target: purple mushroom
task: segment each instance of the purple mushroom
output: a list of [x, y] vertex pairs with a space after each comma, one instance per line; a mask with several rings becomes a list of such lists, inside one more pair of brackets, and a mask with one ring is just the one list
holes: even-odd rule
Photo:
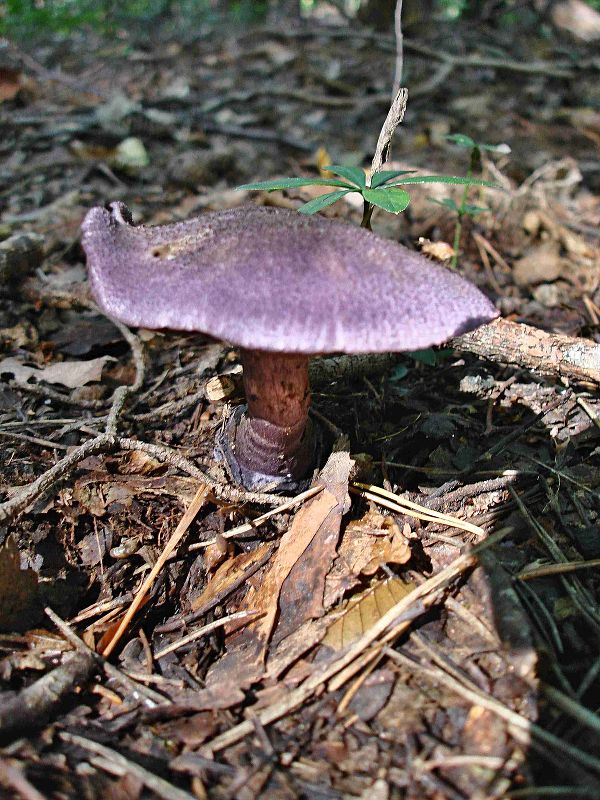
[[497, 310], [481, 292], [456, 274], [401, 246], [356, 226], [276, 208], [246, 207], [211, 213], [183, 222], [155, 227], [133, 226], [130, 211], [121, 203], [112, 203], [110, 210], [91, 208], [83, 222], [83, 241], [93, 294], [103, 311], [129, 325], [201, 332], [240, 346], [247, 406], [236, 409], [218, 443], [235, 481], [247, 488], [293, 491], [309, 478], [315, 465], [319, 435], [308, 415], [310, 400], [307, 363], [311, 355], [327, 353], [357, 353], [415, 350], [438, 344], [496, 318]]

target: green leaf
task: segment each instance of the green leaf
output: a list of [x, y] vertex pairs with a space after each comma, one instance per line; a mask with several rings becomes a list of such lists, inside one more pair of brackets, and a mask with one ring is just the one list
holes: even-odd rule
[[479, 214], [488, 212], [491, 210], [486, 207], [482, 207], [470, 204], [465, 204], [462, 209], [463, 213], [464, 213], [470, 216], [475, 216]]
[[379, 188], [364, 189], [362, 193], [365, 200], [374, 205], [396, 214], [400, 213], [406, 209], [410, 202], [410, 196], [405, 190], [392, 187], [383, 187]]
[[427, 176], [419, 176], [407, 177], [395, 183], [394, 186], [398, 186], [410, 184], [437, 183], [459, 185], [470, 185], [481, 186], [496, 189], [502, 189], [499, 185], [491, 182], [473, 178], [453, 176], [433, 175]]
[[408, 373], [408, 369], [405, 364], [400, 364], [395, 367], [390, 375], [389, 380], [393, 382], [398, 382], [404, 378]]
[[371, 180], [371, 188], [377, 188], [388, 181], [405, 174], [413, 173], [417, 170], [383, 170], [373, 174]]
[[472, 149], [477, 149], [504, 154], [507, 154], [511, 152], [511, 147], [507, 144], [503, 143], [495, 145], [476, 142], [470, 137], [464, 134], [452, 134], [445, 137], [446, 140], [465, 148]]
[[313, 178], [284, 178], [274, 180], [251, 183], [238, 186], [237, 189], [242, 190], [259, 190], [272, 191], [280, 189], [301, 187], [311, 185], [318, 185], [337, 186], [346, 188], [350, 190], [355, 190], [355, 188], [346, 182], [338, 180], [334, 178], [329, 179]]
[[358, 167], [339, 165], [326, 165], [322, 168], [346, 179], [358, 186], [362, 188], [366, 186], [366, 178], [364, 170]]
[[344, 190], [331, 192], [321, 195], [306, 203], [298, 209], [299, 213], [310, 215], [319, 211], [326, 207], [335, 203], [345, 195], [352, 191], [356, 191], [356, 189], [353, 188]]
[[436, 351], [431, 348], [406, 352], [414, 361], [430, 366], [434, 366], [437, 362], [437, 356]]
[[446, 140], [464, 148], [470, 149], [474, 148], [478, 146], [476, 142], [470, 137], [464, 134], [458, 133], [445, 136]]
[[451, 198], [446, 198], [442, 200], [436, 199], [438, 198], [428, 197], [429, 200], [434, 203], [447, 208], [455, 212], [459, 212], [459, 207], [455, 201]]
[[407, 353], [414, 361], [422, 363], [428, 366], [434, 366], [443, 360], [449, 357], [454, 352], [450, 349], [443, 349], [435, 350], [432, 348], [408, 352]]

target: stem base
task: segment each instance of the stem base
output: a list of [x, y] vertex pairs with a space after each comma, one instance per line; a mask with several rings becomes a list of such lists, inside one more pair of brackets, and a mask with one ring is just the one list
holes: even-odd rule
[[[321, 439], [319, 427], [309, 418], [307, 422], [301, 421], [298, 426], [281, 427], [262, 419], [249, 417], [246, 406], [240, 406], [234, 411], [217, 440], [217, 451], [225, 462], [234, 482], [252, 491], [291, 493], [302, 491], [308, 487], [321, 450]], [[294, 448], [289, 446], [293, 440]]]

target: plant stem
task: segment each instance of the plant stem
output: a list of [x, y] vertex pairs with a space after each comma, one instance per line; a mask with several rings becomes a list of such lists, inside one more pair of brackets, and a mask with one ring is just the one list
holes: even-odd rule
[[371, 230], [371, 219], [374, 208], [372, 204], [365, 200], [364, 203], [363, 217], [361, 221], [361, 227]]
[[[456, 270], [458, 263], [460, 243], [462, 232], [462, 219], [466, 212], [466, 207], [469, 188], [468, 183], [463, 189], [460, 205], [457, 212], [457, 221], [455, 227], [453, 246], [454, 253], [451, 262], [451, 267]], [[479, 152], [478, 148], [473, 148], [471, 152], [470, 162], [466, 177], [471, 179], [475, 165], [479, 156]]]

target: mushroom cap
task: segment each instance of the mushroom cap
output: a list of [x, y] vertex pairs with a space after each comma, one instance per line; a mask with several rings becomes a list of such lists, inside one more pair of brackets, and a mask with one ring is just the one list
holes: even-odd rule
[[458, 275], [401, 246], [356, 226], [282, 209], [252, 206], [211, 213], [182, 222], [157, 227], [133, 226], [129, 210], [121, 203], [112, 203], [109, 211], [98, 207], [90, 210], [83, 221], [83, 242], [93, 294], [104, 312], [131, 326], [202, 332], [248, 349], [309, 354], [332, 352], [358, 353], [413, 350], [429, 347], [475, 328], [497, 317], [497, 310], [479, 290]]

